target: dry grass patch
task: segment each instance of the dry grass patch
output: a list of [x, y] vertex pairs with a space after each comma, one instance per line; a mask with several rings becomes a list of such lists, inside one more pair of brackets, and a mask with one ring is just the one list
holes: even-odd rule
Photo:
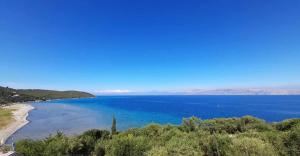
[[8, 109], [0, 108], [0, 129], [4, 128], [6, 126], [13, 121], [14, 121], [13, 115], [12, 111], [14, 110]]

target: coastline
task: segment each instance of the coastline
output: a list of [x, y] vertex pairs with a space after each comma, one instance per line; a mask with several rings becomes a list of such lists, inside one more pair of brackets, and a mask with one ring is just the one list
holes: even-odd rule
[[9, 109], [13, 109], [13, 117], [15, 121], [11, 123], [2, 129], [0, 129], [0, 145], [5, 144], [6, 140], [13, 134], [18, 130], [30, 122], [27, 119], [28, 116], [30, 111], [34, 109], [34, 107], [28, 104], [24, 103], [16, 103], [6, 106], [5, 106], [2, 108]]

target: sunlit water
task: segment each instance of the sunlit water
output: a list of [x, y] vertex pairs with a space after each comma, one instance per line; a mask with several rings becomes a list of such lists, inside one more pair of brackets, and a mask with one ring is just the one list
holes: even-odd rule
[[112, 116], [116, 116], [118, 130], [123, 130], [134, 127], [140, 127], [153, 122], [163, 124], [169, 123], [172, 124], [180, 124], [183, 117], [197, 116], [202, 119], [206, 119], [220, 117], [240, 117], [246, 115], [250, 115], [261, 118], [269, 122], [280, 121], [289, 118], [300, 118], [300, 96], [100, 96], [95, 98], [78, 99], [58, 100], [36, 103], [31, 104], [36, 108], [29, 114], [28, 120], [31, 122], [15, 133], [8, 141], [17, 140], [27, 138], [37, 139], [46, 137], [58, 131], [61, 131], [68, 135], [78, 134], [86, 130], [94, 128], [109, 129], [111, 125]]

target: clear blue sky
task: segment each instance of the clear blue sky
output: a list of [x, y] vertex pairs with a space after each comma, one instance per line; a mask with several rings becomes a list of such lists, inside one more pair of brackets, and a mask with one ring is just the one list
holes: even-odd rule
[[181, 0], [140, 0], [130, 1], [118, 0], [92, 1], [74, 0], [70, 1], [52, 0], [43, 1], [39, 0], [0, 0], [0, 85], [22, 88], [74, 89], [87, 90], [120, 89], [138, 90], [196, 88], [250, 87], [290, 85], [300, 84], [300, 0]]

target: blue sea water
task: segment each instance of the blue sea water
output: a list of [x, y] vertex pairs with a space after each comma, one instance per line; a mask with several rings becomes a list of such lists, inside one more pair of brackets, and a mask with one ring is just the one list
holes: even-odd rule
[[134, 127], [140, 127], [151, 123], [170, 124], [180, 124], [183, 117], [197, 116], [202, 119], [206, 119], [222, 117], [240, 117], [246, 115], [250, 115], [261, 118], [269, 122], [279, 121], [290, 118], [300, 118], [300, 96], [99, 96], [95, 98], [75, 99], [56, 100], [44, 102], [32, 103], [35, 109], [29, 113], [28, 119], [31, 122], [15, 133], [7, 142], [26, 138], [37, 139], [46, 137], [58, 131], [62, 131], [68, 135], [78, 134], [86, 130], [93, 128], [110, 129], [113, 114], [116, 117], [118, 130], [123, 130]]

